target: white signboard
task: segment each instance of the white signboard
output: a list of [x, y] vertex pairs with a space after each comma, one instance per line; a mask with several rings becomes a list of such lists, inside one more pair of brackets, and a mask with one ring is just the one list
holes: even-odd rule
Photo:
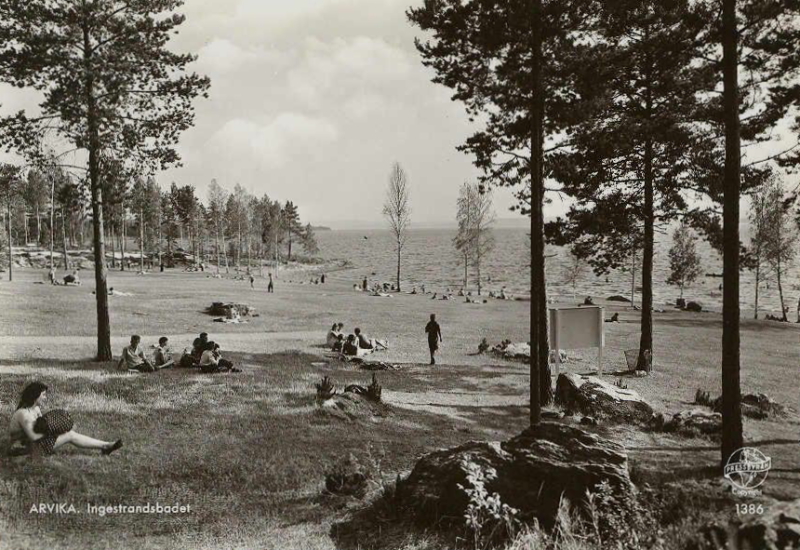
[[[599, 306], [582, 306], [580, 307], [558, 307], [549, 309], [549, 330], [550, 346], [552, 350], [598, 348], [598, 374], [602, 374], [602, 359], [604, 343], [604, 309]], [[559, 375], [560, 354], [555, 352], [555, 375]]]

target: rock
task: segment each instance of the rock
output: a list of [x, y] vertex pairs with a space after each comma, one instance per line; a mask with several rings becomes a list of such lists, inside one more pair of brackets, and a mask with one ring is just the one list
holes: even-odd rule
[[785, 416], [785, 409], [783, 405], [773, 401], [765, 394], [760, 393], [758, 394], [746, 394], [742, 396], [741, 401], [742, 411], [745, 416], [756, 419], [765, 419], [771, 417], [778, 417]]
[[686, 311], [697, 312], [702, 312], [703, 310], [703, 306], [699, 302], [693, 301], [689, 301], [686, 305], [685, 309]]
[[717, 437], [721, 432], [722, 426], [722, 417], [720, 413], [704, 411], [697, 409], [678, 412], [673, 415], [671, 419], [664, 421], [659, 430], [669, 433], [676, 433], [680, 435], [688, 437], [711, 436]]
[[352, 496], [358, 498], [363, 498], [366, 494], [368, 486], [368, 476], [363, 467], [352, 454], [348, 458], [336, 464], [332, 472], [325, 475], [325, 489], [327, 493], [339, 496]]
[[545, 525], [552, 525], [562, 495], [579, 510], [584, 506], [587, 491], [592, 491], [599, 483], [606, 481], [618, 491], [629, 492], [633, 490], [628, 471], [627, 454], [622, 446], [573, 426], [558, 423], [544, 422], [505, 442], [473, 441], [457, 447], [428, 454], [419, 460], [409, 476], [398, 484], [398, 495], [404, 508], [426, 521], [462, 521], [470, 500], [462, 487], [472, 488], [467, 476], [479, 471], [488, 493], [497, 495], [502, 503], [518, 510], [520, 519], [528, 521], [536, 518]]
[[[771, 400], [768, 396], [762, 393], [756, 394], [744, 394], [741, 399], [741, 406], [742, 414], [747, 417], [759, 420], [767, 419], [771, 417], [781, 417], [786, 415], [785, 406]], [[710, 407], [713, 411], [722, 413], [722, 401], [721, 396], [714, 399], [711, 398], [709, 393], [698, 389], [695, 398], [695, 403]]]
[[686, 307], [686, 300], [683, 298], [680, 298], [676, 299], [676, 307], [677, 307], [682, 309]]
[[[792, 501], [763, 503], [763, 514], [755, 514], [743, 520], [741, 515], [726, 525], [716, 523], [710, 524], [700, 530], [699, 537], [688, 546], [688, 550], [710, 550], [720, 548], [743, 548], [781, 550], [800, 548], [800, 499]], [[761, 505], [754, 502], [755, 507]]]
[[607, 301], [618, 302], [630, 303], [630, 299], [620, 295], [614, 295], [610, 296], [606, 299]]
[[646, 424], [652, 419], [654, 411], [652, 407], [646, 402], [633, 390], [623, 389], [592, 376], [585, 376], [569, 373], [559, 374], [556, 385], [555, 402], [564, 408], [567, 414], [576, 413], [592, 417], [597, 420], [609, 420], [619, 422]]
[[541, 417], [544, 419], [560, 419], [565, 416], [563, 411], [541, 410]]
[[580, 421], [580, 424], [585, 425], [587, 425], [596, 426], [598, 423], [596, 419], [592, 417], [588, 416], [583, 416]]
[[317, 401], [318, 405], [316, 412], [318, 416], [348, 421], [373, 421], [377, 418], [390, 417], [393, 413], [390, 407], [368, 395], [370, 389], [364, 388], [367, 393], [363, 395], [353, 392], [337, 394], [323, 401]]

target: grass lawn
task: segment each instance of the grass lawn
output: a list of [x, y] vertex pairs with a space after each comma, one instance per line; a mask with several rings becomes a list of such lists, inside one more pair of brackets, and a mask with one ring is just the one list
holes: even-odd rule
[[[349, 517], [360, 504], [322, 495], [323, 476], [351, 454], [372, 472], [376, 482], [409, 470], [420, 453], [474, 439], [501, 439], [518, 432], [527, 425], [527, 366], [474, 354], [480, 339], [525, 341], [528, 328], [528, 303], [496, 300], [479, 306], [407, 295], [379, 299], [351, 291], [356, 274], [337, 273], [327, 285], [304, 285], [278, 280], [275, 294], [266, 294], [266, 283], [259, 278], [253, 291], [246, 282], [208, 278], [198, 273], [136, 274], [111, 272], [110, 285], [133, 296], [110, 297], [114, 355], [118, 355], [131, 333], [140, 333], [147, 345], [166, 334], [177, 352], [202, 330], [221, 343], [227, 357], [242, 365], [243, 374], [210, 376], [175, 368], [152, 375], [130, 375], [90, 360], [95, 351], [95, 314], [92, 273], [84, 273], [82, 287], [39, 285], [45, 270], [19, 269], [13, 283], [0, 282], [0, 401], [7, 420], [25, 383], [36, 379], [51, 386], [45, 408], [65, 408], [72, 413], [78, 431], [105, 439], [123, 438], [125, 447], [108, 458], [71, 448], [40, 460], [0, 456], [0, 548], [335, 548], [330, 525]], [[742, 383], [746, 392], [763, 392], [794, 410], [788, 419], [777, 421], [745, 421], [746, 440], [773, 458], [773, 469], [763, 489], [770, 498], [800, 498], [800, 448], [798, 438], [798, 326], [746, 320], [742, 338]], [[670, 312], [655, 315], [655, 374], [644, 379], [628, 378], [624, 381], [664, 413], [689, 408], [697, 387], [719, 393], [720, 315]], [[370, 374], [330, 359], [322, 347], [326, 330], [336, 320], [389, 340], [390, 350], [374, 357], [403, 364], [402, 370], [377, 373], [388, 407], [379, 415], [345, 419], [319, 410], [315, 405], [313, 384], [326, 374], [341, 388], [350, 383], [368, 384]], [[679, 439], [622, 427], [596, 428], [627, 445], [635, 474], [646, 481], [690, 480], [710, 493], [722, 494], [721, 477], [713, 469], [720, 453], [713, 441]], [[623, 322], [606, 325], [606, 372], [624, 369], [623, 350], [637, 347], [638, 312], [612, 307]], [[171, 515], [94, 515], [86, 513], [87, 504], [140, 504], [190, 504], [191, 513]], [[259, 315], [241, 326], [216, 323], [203, 311], [213, 301], [243, 301], [256, 307]], [[445, 333], [440, 366], [428, 367], [423, 328], [430, 313], [437, 313]], [[32, 503], [72, 503], [79, 514], [30, 514]], [[587, 373], [594, 364], [593, 353], [571, 353], [564, 369]], [[436, 543], [406, 532], [391, 539], [398, 548], [436, 547]]]

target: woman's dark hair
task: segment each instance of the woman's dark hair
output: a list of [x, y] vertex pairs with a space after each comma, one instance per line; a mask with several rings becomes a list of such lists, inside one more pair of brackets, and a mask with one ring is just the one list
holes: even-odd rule
[[335, 322], [332, 326], [331, 331], [336, 331], [337, 327], [337, 325]]
[[32, 407], [41, 394], [45, 392], [48, 388], [46, 385], [40, 382], [30, 382], [23, 390], [18, 404], [17, 409], [28, 408]]
[[214, 350], [216, 345], [214, 341], [208, 341], [205, 346], [205, 350], [209, 351], [213, 351]]
[[159, 345], [163, 345], [162, 346], [168, 341], [168, 338], [166, 337], [163, 337], [159, 338]]
[[356, 338], [357, 337], [353, 334], [349, 334], [347, 338], [347, 341], [350, 342], [354, 341]]

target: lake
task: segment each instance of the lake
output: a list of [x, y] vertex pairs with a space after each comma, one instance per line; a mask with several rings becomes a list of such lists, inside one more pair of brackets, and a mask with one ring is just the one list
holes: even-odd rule
[[[463, 286], [463, 262], [452, 245], [455, 229], [420, 229], [411, 230], [402, 256], [401, 279], [405, 291], [425, 283], [427, 290], [442, 292], [449, 287], [455, 291]], [[350, 260], [355, 269], [330, 274], [331, 278], [360, 282], [365, 275], [372, 281], [395, 281], [396, 255], [392, 234], [387, 230], [332, 230], [316, 232], [321, 256], [326, 259]], [[513, 295], [529, 295], [530, 275], [528, 237], [525, 229], [499, 228], [494, 230], [495, 246], [481, 267], [484, 290], [498, 290], [503, 287]], [[710, 309], [721, 310], [721, 278], [705, 275], [722, 273], [721, 256], [702, 240], [697, 246], [703, 261], [701, 277], [684, 291], [685, 299], [698, 301]], [[597, 277], [587, 265], [582, 271], [575, 287], [576, 298], [580, 301], [588, 294], [601, 301], [609, 295], [620, 294], [629, 297], [631, 292], [631, 272], [619, 270]], [[567, 249], [548, 247], [548, 296], [561, 301], [572, 301], [573, 289], [568, 273], [571, 262]], [[671, 235], [657, 235], [654, 269], [654, 302], [657, 308], [674, 303], [680, 289], [665, 283], [669, 275], [669, 261], [667, 252], [671, 244]], [[760, 310], [776, 314], [780, 311], [777, 285], [771, 280], [760, 288]], [[784, 294], [792, 321], [800, 290], [797, 269], [791, 269], [784, 283]], [[744, 315], [752, 316], [754, 288], [754, 275], [746, 270], [741, 277], [741, 303]], [[474, 269], [470, 268], [469, 289], [475, 290]], [[636, 274], [638, 288], [641, 268], [638, 264]], [[637, 288], [637, 304], [641, 297]]]

